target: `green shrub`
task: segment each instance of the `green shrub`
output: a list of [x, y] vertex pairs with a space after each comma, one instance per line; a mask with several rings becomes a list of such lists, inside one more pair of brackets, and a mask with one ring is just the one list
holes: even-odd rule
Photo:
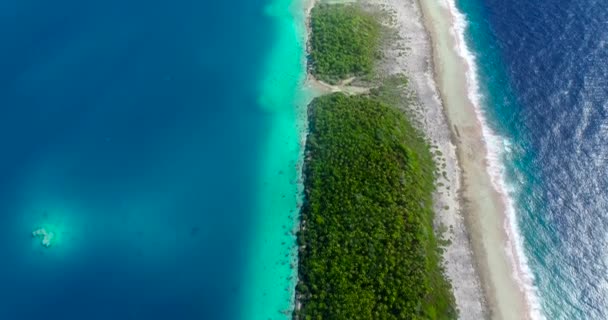
[[319, 79], [331, 83], [353, 76], [361, 76], [370, 74], [377, 55], [380, 36], [380, 26], [374, 17], [365, 12], [355, 5], [332, 5], [322, 4], [314, 7], [311, 13], [311, 38], [310, 42], [311, 48], [310, 61], [313, 74]]
[[450, 285], [444, 278], [438, 244], [433, 231], [432, 193], [434, 189], [434, 162], [428, 146], [417, 130], [413, 128], [402, 113], [372, 97], [346, 95], [339, 93], [317, 98], [309, 105], [310, 131], [306, 148], [307, 156], [305, 173], [306, 201], [302, 209], [302, 228], [297, 237], [301, 246], [299, 264], [299, 283], [296, 289], [302, 307], [293, 316], [297, 319], [456, 319], [456, 312]]

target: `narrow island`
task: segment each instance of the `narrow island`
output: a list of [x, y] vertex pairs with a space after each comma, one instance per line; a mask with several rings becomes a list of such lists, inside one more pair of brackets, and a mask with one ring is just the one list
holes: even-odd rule
[[433, 204], [436, 168], [429, 144], [405, 111], [410, 100], [405, 76], [382, 77], [374, 71], [385, 32], [375, 15], [356, 4], [317, 4], [311, 11], [309, 50], [309, 71], [321, 88], [327, 88], [328, 93], [314, 99], [308, 108], [309, 130], [306, 146], [304, 171], [305, 201], [301, 211], [301, 222], [298, 234], [299, 254], [299, 268], [294, 319], [456, 319], [458, 315], [450, 283], [444, 275], [440, 237], [435, 236]]

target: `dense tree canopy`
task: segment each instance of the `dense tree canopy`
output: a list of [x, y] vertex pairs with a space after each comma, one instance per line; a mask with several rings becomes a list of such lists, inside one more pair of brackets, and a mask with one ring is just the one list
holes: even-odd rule
[[374, 17], [354, 5], [325, 5], [316, 5], [311, 11], [311, 60], [312, 72], [318, 79], [332, 83], [350, 76], [361, 76], [371, 73], [378, 50], [380, 26]]
[[302, 306], [295, 314], [295, 319], [451, 319], [456, 317], [451, 289], [443, 274], [438, 246], [433, 231], [432, 193], [434, 189], [434, 163], [426, 142], [410, 124], [402, 113], [383, 103], [377, 97], [351, 96], [339, 93], [316, 98], [309, 107], [310, 132], [307, 143], [307, 155], [305, 177], [306, 201], [302, 211], [302, 226], [297, 238], [301, 246], [297, 294]]

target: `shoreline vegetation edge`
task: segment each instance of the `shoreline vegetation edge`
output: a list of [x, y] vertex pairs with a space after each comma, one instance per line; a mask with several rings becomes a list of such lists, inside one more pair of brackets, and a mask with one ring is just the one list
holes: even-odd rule
[[416, 0], [421, 9], [422, 20], [429, 35], [432, 45], [433, 76], [437, 85], [449, 126], [456, 145], [458, 162], [461, 172], [462, 186], [459, 192], [468, 235], [474, 256], [477, 273], [480, 279], [487, 310], [486, 318], [497, 319], [542, 319], [539, 309], [530, 302], [536, 300], [526, 288], [532, 286], [531, 281], [522, 269], [522, 265], [526, 267], [524, 253], [518, 248], [517, 235], [512, 232], [515, 223], [508, 215], [509, 200], [503, 188], [497, 186], [502, 178], [492, 173], [490, 154], [487, 138], [498, 139], [485, 124], [484, 117], [479, 105], [475, 71], [476, 67], [474, 58], [466, 56], [468, 49], [464, 39], [466, 21], [452, 0], [447, 0], [434, 3], [428, 1]]

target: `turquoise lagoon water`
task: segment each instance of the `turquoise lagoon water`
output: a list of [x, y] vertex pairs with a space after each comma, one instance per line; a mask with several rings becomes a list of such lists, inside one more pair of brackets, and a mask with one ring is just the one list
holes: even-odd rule
[[258, 99], [265, 112], [272, 115], [266, 148], [263, 154], [260, 183], [258, 193], [260, 215], [255, 228], [258, 233], [254, 246], [250, 269], [252, 282], [246, 296], [251, 301], [244, 310], [244, 318], [253, 319], [290, 319], [293, 308], [294, 292], [297, 275], [297, 254], [295, 233], [299, 222], [299, 210], [302, 199], [302, 183], [301, 170], [306, 128], [306, 107], [316, 93], [310, 88], [304, 86], [306, 65], [305, 58], [305, 1], [278, 0], [266, 7], [265, 12], [274, 19], [276, 26], [276, 42], [265, 63], [267, 70], [262, 86], [263, 95]]
[[[292, 304], [295, 270], [294, 231], [299, 195], [299, 164], [305, 105], [310, 95], [300, 88], [304, 80], [304, 33], [302, 4], [296, 1], [159, 1], [153, 2], [112, 0], [94, 3], [78, 1], [0, 0], [0, 151], [0, 319], [286, 319]], [[45, 248], [30, 233], [41, 226], [57, 235], [51, 248]]]

